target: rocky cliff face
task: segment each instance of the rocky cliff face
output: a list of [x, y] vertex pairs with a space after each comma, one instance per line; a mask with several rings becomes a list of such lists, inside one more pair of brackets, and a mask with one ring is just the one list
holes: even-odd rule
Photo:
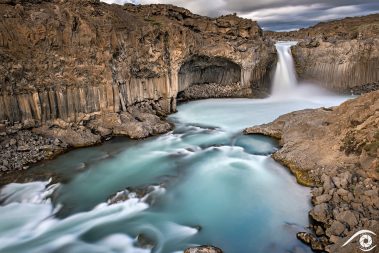
[[353, 92], [358, 91], [361, 86], [368, 86], [371, 84], [378, 83], [379, 79], [379, 71], [378, 67], [379, 57], [379, 37], [375, 38], [346, 40], [337, 40], [334, 42], [325, 41], [322, 39], [317, 39], [309, 42], [301, 43], [293, 48], [292, 51], [295, 61], [297, 73], [300, 79], [305, 80], [314, 80], [324, 87], [341, 92]]
[[279, 33], [267, 32], [267, 36], [277, 39], [296, 40], [300, 41], [298, 45], [293, 47], [292, 51], [295, 61], [297, 73], [300, 79], [316, 81], [321, 85], [327, 88], [342, 92], [350, 92], [361, 93], [379, 88], [379, 70], [377, 66], [379, 61], [379, 14], [362, 17], [349, 18], [329, 22], [321, 23], [315, 26], [294, 32], [289, 32]]
[[[149, 104], [163, 115], [175, 111], [177, 93], [193, 85], [212, 83], [227, 85], [238, 83], [246, 89], [247, 94], [255, 93], [263, 84], [272, 64], [274, 51], [272, 45], [264, 40], [261, 30], [255, 22], [233, 16], [225, 16], [214, 19], [198, 16], [184, 9], [168, 5], [130, 6], [110, 5], [96, 1], [56, 0], [52, 1], [0, 1], [0, 58], [2, 63], [0, 67], [0, 120], [43, 123], [49, 120], [58, 118], [68, 122], [78, 122], [88, 115], [94, 113], [118, 113], [141, 103]], [[250, 90], [253, 85], [257, 90]]]
[[275, 50], [272, 43], [264, 38], [256, 22], [231, 15], [213, 19], [196, 15], [184, 9], [169, 5], [134, 6], [130, 4], [122, 5], [109, 5], [96, 0], [29, 0], [25, 1], [11, 0], [0, 0], [0, 149], [0, 172], [2, 183], [11, 182], [13, 177], [4, 180], [4, 175], [13, 171], [26, 169], [30, 163], [54, 156], [72, 147], [82, 147], [96, 144], [113, 135], [125, 135], [131, 138], [141, 138], [166, 132], [172, 128], [163, 118], [176, 110], [176, 100], [180, 92], [186, 100], [210, 97], [257, 96], [268, 90], [267, 80], [275, 58]]
[[329, 252], [360, 252], [359, 248], [352, 244], [344, 248], [340, 247], [352, 235], [360, 229], [368, 229], [379, 233], [379, 183], [379, 91], [374, 91], [344, 103], [337, 107], [298, 111], [281, 116], [272, 123], [246, 129], [244, 133], [253, 134], [264, 134], [280, 139], [281, 149], [274, 154], [273, 158], [285, 165], [296, 175], [298, 182], [313, 187], [312, 194], [312, 202], [314, 206], [310, 213], [313, 220], [314, 235], [299, 234], [300, 238], [311, 244], [314, 249], [319, 250], [325, 249]]

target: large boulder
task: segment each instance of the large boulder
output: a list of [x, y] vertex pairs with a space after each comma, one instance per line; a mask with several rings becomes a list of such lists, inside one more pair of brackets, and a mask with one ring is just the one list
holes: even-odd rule
[[82, 147], [91, 146], [97, 144], [101, 142], [101, 137], [92, 133], [88, 128], [82, 126], [76, 127], [72, 127], [64, 129], [56, 127], [50, 128], [46, 126], [41, 127], [33, 129], [33, 132], [40, 135], [53, 138], [56, 138], [68, 144], [69, 146], [77, 148]]

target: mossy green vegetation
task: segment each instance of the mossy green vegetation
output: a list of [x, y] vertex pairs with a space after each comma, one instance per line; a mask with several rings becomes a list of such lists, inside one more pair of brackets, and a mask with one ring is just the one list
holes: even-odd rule
[[374, 141], [371, 142], [366, 144], [364, 147], [364, 149], [367, 153], [369, 156], [376, 157], [377, 155], [377, 151], [379, 148], [379, 130], [376, 132], [374, 136]]
[[291, 173], [296, 177], [297, 183], [304, 186], [311, 187], [319, 186], [319, 183], [317, 182], [312, 178], [310, 176], [308, 171], [303, 169], [299, 167], [292, 161], [290, 161], [281, 157], [277, 155], [279, 153], [274, 153], [272, 157], [275, 160], [284, 166], [288, 168]]

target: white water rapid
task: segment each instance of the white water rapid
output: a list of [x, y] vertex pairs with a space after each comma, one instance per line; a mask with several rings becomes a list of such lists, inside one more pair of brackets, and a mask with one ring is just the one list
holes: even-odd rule
[[[53, 160], [41, 162], [28, 170], [29, 175], [56, 175], [62, 183], [50, 186], [49, 182], [32, 182], [24, 184], [10, 184], [0, 189], [0, 253], [176, 253], [195, 245], [214, 245], [229, 253], [267, 253], [298, 252], [311, 253], [310, 249], [296, 238], [297, 232], [306, 231], [309, 224], [308, 213], [311, 207], [309, 189], [297, 184], [295, 178], [284, 168], [273, 160], [271, 155], [279, 146], [275, 140], [262, 136], [241, 134], [244, 128], [269, 122], [286, 113], [303, 109], [335, 106], [350, 98], [328, 93], [315, 86], [297, 84], [290, 48], [293, 42], [277, 43], [279, 59], [273, 87], [273, 96], [266, 99], [211, 99], [195, 101], [179, 105], [177, 113], [171, 115], [167, 118], [175, 125], [175, 129], [167, 134], [142, 140], [134, 140], [118, 137], [106, 142], [102, 145], [70, 151]], [[108, 197], [124, 195], [126, 190], [142, 192], [151, 186], [155, 189], [143, 198], [132, 192], [121, 202], [109, 205]]]

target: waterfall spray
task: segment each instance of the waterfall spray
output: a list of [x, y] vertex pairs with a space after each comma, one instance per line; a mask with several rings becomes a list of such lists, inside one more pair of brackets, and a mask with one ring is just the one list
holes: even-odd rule
[[297, 81], [295, 71], [293, 58], [290, 50], [291, 46], [298, 44], [294, 41], [287, 42], [277, 42], [275, 46], [278, 54], [278, 60], [274, 77], [272, 88], [272, 96], [279, 96], [283, 94], [287, 94], [291, 92], [297, 85]]
[[327, 96], [334, 97], [333, 93], [324, 89], [317, 85], [316, 85], [309, 81], [299, 83], [297, 79], [295, 70], [293, 57], [291, 51], [291, 46], [298, 44], [296, 41], [283, 41], [276, 43], [276, 47], [278, 55], [278, 60], [276, 68], [272, 85], [271, 98], [277, 100], [300, 99], [304, 99], [316, 101], [323, 100]]

